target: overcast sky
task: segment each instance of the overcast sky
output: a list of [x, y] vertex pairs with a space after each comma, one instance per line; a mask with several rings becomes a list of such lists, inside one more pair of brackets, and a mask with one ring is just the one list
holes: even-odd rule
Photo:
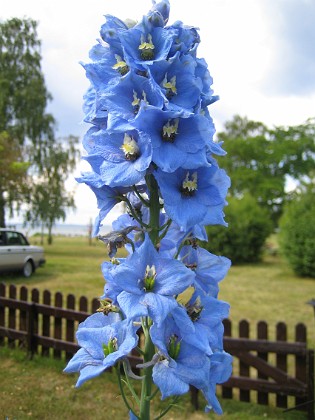
[[[200, 29], [201, 44], [198, 49], [198, 57], [205, 58], [214, 81], [213, 87], [220, 100], [209, 108], [218, 132], [221, 131], [225, 122], [237, 114], [262, 122], [271, 127], [275, 125], [293, 125], [302, 123], [308, 118], [315, 115], [315, 0], [171, 0], [170, 25], [177, 20]], [[111, 14], [123, 19], [129, 18], [139, 20], [151, 7], [151, 0], [58, 0], [50, 1], [28, 0], [2, 0], [0, 11], [1, 21], [13, 17], [28, 17], [38, 21], [38, 34], [42, 44], [42, 64], [47, 86], [53, 97], [49, 110], [58, 122], [58, 135], [63, 136], [71, 134], [82, 137], [87, 128], [82, 122], [82, 96], [89, 85], [79, 61], [88, 62], [88, 52], [99, 36], [99, 29], [105, 21], [104, 14]], [[86, 224], [97, 215], [95, 197], [84, 184], [76, 187], [77, 210], [66, 219], [68, 223]], [[69, 186], [77, 184], [72, 179]]]

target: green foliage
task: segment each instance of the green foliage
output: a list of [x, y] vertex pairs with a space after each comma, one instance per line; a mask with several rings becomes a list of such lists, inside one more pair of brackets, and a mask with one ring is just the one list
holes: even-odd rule
[[65, 183], [70, 171], [74, 169], [77, 156], [75, 145], [77, 139], [71, 136], [62, 140], [56, 140], [54, 135], [55, 121], [52, 115], [46, 112], [47, 104], [52, 98], [45, 85], [44, 76], [41, 69], [41, 62], [40, 41], [37, 36], [37, 23], [29, 18], [22, 19], [14, 18], [0, 23], [0, 226], [5, 226], [5, 208], [18, 210], [27, 203], [26, 219], [34, 225], [41, 225], [46, 227], [51, 241], [51, 228], [56, 220], [65, 218], [65, 210], [70, 207], [74, 207], [73, 195], [66, 192]]
[[0, 131], [6, 131], [23, 145], [28, 140], [37, 145], [44, 137], [52, 135], [52, 129], [53, 117], [45, 112], [47, 104], [52, 98], [46, 88], [43, 74], [41, 70], [41, 63], [40, 42], [37, 36], [37, 22], [30, 19], [25, 19], [14, 18], [0, 23]]
[[266, 239], [272, 231], [272, 224], [266, 210], [262, 208], [256, 203], [255, 199], [247, 194], [241, 199], [231, 197], [225, 211], [226, 215], [226, 220], [229, 225], [228, 229], [222, 226], [207, 226], [208, 241], [205, 245], [209, 252], [216, 254], [223, 255], [231, 259], [234, 264], [240, 263], [257, 262], [261, 260], [262, 252]]
[[230, 194], [235, 197], [240, 197], [247, 192], [263, 207], [267, 209], [276, 226], [281, 213], [286, 197], [285, 187], [288, 176], [297, 181], [314, 176], [315, 164], [314, 156], [315, 150], [315, 118], [307, 120], [304, 124], [290, 127], [276, 127], [271, 130], [260, 122], [250, 121], [246, 118], [235, 116], [232, 121], [226, 123], [224, 132], [218, 133], [218, 139], [224, 142], [223, 147], [228, 152], [228, 158], [218, 158], [219, 165], [225, 169], [231, 178]]
[[[11, 205], [14, 201], [18, 201], [25, 191], [25, 185], [24, 181], [29, 167], [29, 162], [25, 161], [19, 143], [13, 138], [11, 138], [7, 132], [0, 132], [0, 192], [1, 188], [6, 190], [8, 197], [7, 202]], [[1, 203], [2, 197], [0, 193], [0, 224], [2, 227], [1, 221], [4, 220], [4, 203]], [[11, 213], [13, 210], [12, 206], [9, 206]]]
[[284, 213], [280, 221], [280, 242], [281, 250], [288, 260], [294, 271], [298, 275], [303, 276], [307, 276], [315, 278], [315, 184], [307, 186], [304, 190], [299, 193], [295, 194], [293, 200], [286, 205]]
[[62, 141], [58, 141], [45, 148], [45, 155], [42, 161], [42, 168], [39, 179], [31, 188], [31, 193], [29, 197], [28, 208], [26, 212], [26, 220], [31, 223], [32, 227], [39, 226], [46, 227], [48, 231], [48, 244], [52, 244], [52, 228], [57, 220], [65, 220], [66, 216], [66, 209], [75, 207], [73, 194], [67, 191], [65, 185], [69, 172], [75, 168], [78, 156], [78, 151], [76, 147], [78, 140], [76, 137], [70, 136]]
[[[25, 194], [28, 194], [27, 187], [32, 182], [25, 182], [26, 170], [31, 164], [33, 173], [37, 168], [41, 168], [42, 153], [47, 143], [54, 141], [54, 118], [46, 112], [46, 107], [51, 97], [45, 86], [45, 82], [41, 67], [40, 42], [37, 37], [37, 23], [30, 19], [22, 19], [14, 18], [0, 23], [0, 133], [5, 133], [1, 145], [5, 147], [1, 152], [1, 156], [5, 156], [7, 173], [5, 177], [0, 177], [0, 225], [5, 227], [5, 209], [9, 208], [12, 212], [14, 205], [18, 211], [24, 201]], [[22, 183], [19, 178], [20, 174], [25, 175]]]

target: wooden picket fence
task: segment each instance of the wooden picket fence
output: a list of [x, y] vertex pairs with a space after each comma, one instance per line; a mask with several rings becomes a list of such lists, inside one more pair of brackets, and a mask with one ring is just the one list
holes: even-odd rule
[[[240, 401], [251, 402], [255, 401], [259, 404], [267, 405], [271, 403], [288, 411], [295, 409], [306, 411], [308, 419], [314, 420], [314, 350], [307, 348], [307, 331], [304, 324], [297, 324], [295, 328], [295, 342], [287, 341], [288, 331], [285, 323], [280, 322], [276, 325], [275, 340], [269, 340], [268, 324], [264, 321], [260, 321], [257, 325], [256, 338], [253, 339], [253, 330], [250, 335], [250, 324], [245, 319], [238, 324], [238, 337], [232, 337], [232, 323], [227, 318], [224, 322], [225, 327], [224, 346], [225, 350], [234, 356], [233, 374], [229, 380], [218, 387], [218, 394], [225, 398], [239, 398]], [[65, 297], [59, 292], [53, 294], [46, 290], [41, 295], [37, 288], [30, 290], [24, 286], [18, 288], [13, 285], [7, 286], [0, 282], [0, 345], [6, 345], [12, 348], [18, 347], [26, 349], [31, 355], [36, 353], [46, 356], [69, 359], [78, 349], [75, 338], [75, 333], [80, 322], [84, 321], [89, 314], [94, 313], [99, 306], [99, 299], [93, 299], [90, 303], [84, 295], [77, 299], [71, 293]], [[194, 406], [198, 409], [198, 391], [191, 387], [191, 400]], [[130, 355], [131, 366], [135, 367], [139, 362], [139, 357]]]

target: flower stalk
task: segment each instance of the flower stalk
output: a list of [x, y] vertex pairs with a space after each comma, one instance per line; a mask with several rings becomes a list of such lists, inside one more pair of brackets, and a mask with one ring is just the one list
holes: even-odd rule
[[[215, 385], [226, 381], [232, 372], [232, 357], [223, 349], [223, 319], [228, 317], [229, 305], [218, 299], [219, 283], [225, 276], [230, 266], [228, 258], [213, 255], [199, 245], [200, 241], [208, 241], [205, 226], [213, 224], [226, 225], [223, 211], [230, 182], [228, 176], [217, 164], [215, 155], [225, 155], [224, 149], [213, 138], [215, 128], [207, 107], [217, 100], [211, 88], [212, 80], [205, 61], [196, 55], [200, 39], [197, 28], [184, 25], [179, 21], [167, 27], [170, 5], [169, 0], [153, 1], [153, 8], [137, 23], [127, 25], [118, 18], [108, 15], [100, 32], [101, 40], [90, 52], [91, 63], [84, 65], [91, 84], [84, 101], [85, 121], [92, 125], [84, 137], [85, 159], [91, 166], [91, 171], [83, 173], [78, 180], [89, 186], [96, 195], [99, 212], [95, 220], [94, 233], [106, 246], [109, 258], [101, 266], [105, 282], [99, 309], [79, 325], [76, 336], [80, 348], [67, 365], [65, 372], [79, 372], [77, 387], [113, 367], [117, 374], [119, 390], [131, 420], [151, 420], [155, 397], [170, 401], [155, 419], [161, 419], [193, 385], [202, 392], [207, 402], [206, 412], [211, 409], [221, 415], [222, 410], [215, 394]], [[124, 202], [126, 211], [113, 222], [113, 232], [101, 235], [102, 223], [107, 215], [119, 202]], [[132, 373], [128, 357], [136, 351], [142, 360], [136, 367], [141, 370], [141, 377]], [[189, 289], [190, 298], [185, 302], [177, 298]], [[134, 387], [134, 380], [142, 380], [141, 389]], [[118, 254], [123, 246], [126, 252]]]

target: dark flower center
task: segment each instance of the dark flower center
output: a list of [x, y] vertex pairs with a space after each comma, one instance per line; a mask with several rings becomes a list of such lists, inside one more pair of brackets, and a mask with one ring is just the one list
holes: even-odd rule
[[186, 175], [186, 176], [180, 188], [180, 191], [184, 197], [190, 197], [194, 196], [196, 191], [197, 191], [197, 172], [194, 172], [190, 178], [190, 175], [188, 171]]
[[191, 305], [187, 304], [186, 306], [186, 310], [188, 315], [192, 321], [193, 322], [194, 322], [198, 321], [201, 315], [201, 313], [203, 310], [203, 306], [201, 305], [199, 297], [198, 297], [194, 303], [194, 304]]
[[162, 137], [163, 141], [171, 143], [174, 143], [176, 136], [179, 133], [177, 132], [178, 128], [179, 120], [177, 119], [173, 120], [168, 120], [167, 124], [164, 125], [162, 129]]
[[129, 72], [129, 68], [125, 61], [123, 61], [123, 60], [119, 55], [115, 55], [115, 56], [117, 63], [113, 66], [111, 67], [115, 70], [116, 70], [123, 76]]
[[169, 339], [169, 341], [167, 349], [170, 357], [175, 360], [177, 359], [180, 352], [181, 342], [176, 334], [173, 334]]
[[129, 161], [134, 161], [139, 158], [140, 154], [140, 150], [138, 146], [136, 141], [132, 137], [125, 133], [123, 145], [120, 147], [123, 151], [125, 155], [125, 159]]
[[151, 34], [148, 34], [147, 37], [147, 41], [145, 38], [143, 34], [141, 36], [141, 43], [138, 48], [140, 51], [140, 55], [141, 59], [145, 61], [152, 60], [154, 59], [154, 51], [155, 47], [152, 41], [152, 37]]

